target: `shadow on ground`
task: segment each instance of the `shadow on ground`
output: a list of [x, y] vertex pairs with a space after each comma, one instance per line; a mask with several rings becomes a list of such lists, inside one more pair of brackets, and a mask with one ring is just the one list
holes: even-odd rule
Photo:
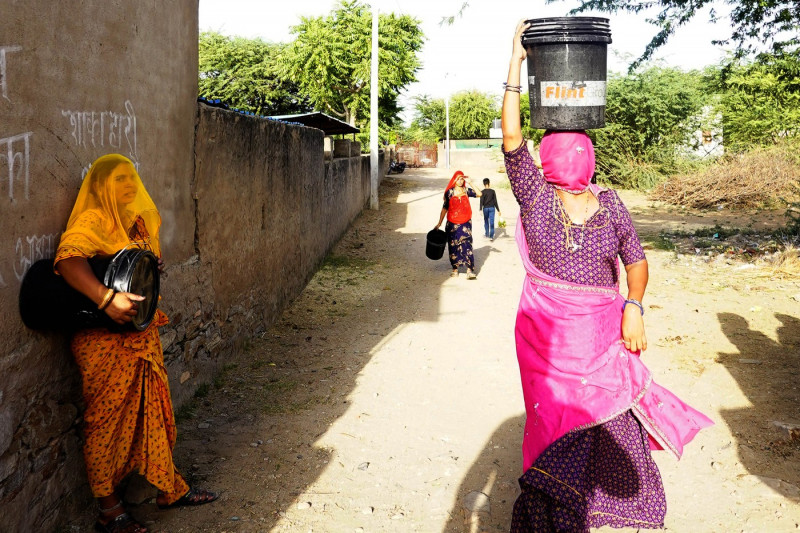
[[[410, 182], [396, 175], [385, 179], [380, 188], [380, 211], [365, 210], [337, 244], [301, 295], [282, 313], [267, 333], [250, 339], [240, 355], [232, 356], [212, 385], [201, 389], [193, 402], [180, 411], [179, 436], [175, 452], [176, 463], [191, 483], [221, 491], [221, 499], [217, 503], [190, 509], [158, 511], [151, 500], [131, 510], [154, 531], [186, 532], [269, 531], [287, 517], [284, 511], [297, 502], [314, 496], [307, 491], [335, 458], [334, 451], [314, 444], [350, 408], [348, 396], [355, 390], [360, 373], [389, 334], [405, 323], [440, 320], [439, 295], [451, 269], [446, 257], [435, 263], [425, 257], [425, 233], [407, 233], [408, 204], [398, 202], [398, 196], [413, 189], [414, 201], [441, 194], [448, 179], [432, 179]], [[484, 468], [502, 468], [494, 475], [496, 485], [516, 480], [521, 420], [514, 419], [501, 426], [491, 440], [501, 447], [490, 446], [472, 469], [464, 485], [490, 473]], [[438, 207], [430, 212], [431, 228], [439, 218]], [[477, 254], [483, 262], [491, 250], [482, 246]], [[397, 299], [413, 301], [415, 305], [395, 306]], [[345, 346], [339, 338], [356, 338]], [[501, 510], [511, 496], [502, 496]], [[510, 495], [514, 488], [502, 487]], [[488, 490], [483, 482], [478, 490]]]
[[[719, 313], [718, 318], [724, 333], [737, 349], [738, 353], [719, 353], [717, 361], [727, 369], [753, 407], [720, 411], [737, 440], [740, 462], [751, 474], [784, 481], [796, 486], [800, 486], [800, 472], [785, 469], [786, 460], [800, 461], [800, 442], [788, 440], [774, 422], [800, 424], [800, 396], [797, 385], [797, 376], [800, 369], [800, 319], [786, 314], [774, 314], [781, 324], [777, 331], [777, 342], [763, 333], [752, 329], [745, 318], [735, 313]], [[766, 484], [785, 497], [797, 497], [797, 494], [788, 492], [785, 485], [770, 483], [768, 479]], [[722, 397], [729, 393], [725, 391], [718, 391]]]
[[443, 531], [445, 533], [468, 531], [486, 532], [491, 531], [508, 531], [513, 505], [519, 492], [518, 478], [522, 475], [521, 454], [521, 436], [524, 430], [525, 415], [510, 418], [503, 422], [489, 438], [479, 456], [474, 462], [458, 488], [456, 502], [450, 513], [450, 517]]

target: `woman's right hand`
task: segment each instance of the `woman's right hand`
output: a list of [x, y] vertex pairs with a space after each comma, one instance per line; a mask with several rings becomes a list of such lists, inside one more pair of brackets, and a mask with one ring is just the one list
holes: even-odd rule
[[121, 325], [131, 321], [138, 311], [138, 302], [144, 301], [146, 297], [126, 292], [117, 292], [113, 297], [110, 303], [105, 309], [106, 314], [115, 322]]
[[527, 53], [522, 43], [522, 36], [525, 30], [526, 30], [530, 27], [530, 23], [528, 23], [523, 19], [519, 21], [519, 22], [516, 28], [514, 37], [512, 53], [512, 60], [516, 59], [521, 62], [527, 59]]

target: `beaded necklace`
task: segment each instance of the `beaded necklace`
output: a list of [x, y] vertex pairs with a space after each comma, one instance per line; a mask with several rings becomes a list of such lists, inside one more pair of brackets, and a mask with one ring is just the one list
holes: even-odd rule
[[[563, 226], [565, 234], [565, 242], [567, 250], [572, 253], [576, 252], [583, 248], [585, 234], [588, 224], [588, 214], [591, 197], [587, 194], [587, 200], [585, 208], [583, 224], [577, 224], [572, 221], [558, 195], [554, 192], [553, 197], [553, 217]], [[572, 228], [580, 227], [580, 234], [577, 240], [573, 235]], [[601, 229], [608, 225], [609, 221], [607, 216], [606, 219], [600, 226], [589, 229]], [[596, 215], [605, 209], [601, 204]]]

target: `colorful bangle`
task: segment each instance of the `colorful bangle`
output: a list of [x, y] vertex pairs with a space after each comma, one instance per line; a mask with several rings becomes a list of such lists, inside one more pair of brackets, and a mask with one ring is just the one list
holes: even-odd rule
[[639, 307], [642, 316], [644, 312], [643, 306], [641, 302], [635, 299], [626, 299], [623, 305], [623, 311], [625, 310], [625, 306], [630, 303]]
[[103, 310], [109, 305], [113, 298], [116, 292], [113, 288], [108, 288], [101, 302], [98, 306], [98, 310]]

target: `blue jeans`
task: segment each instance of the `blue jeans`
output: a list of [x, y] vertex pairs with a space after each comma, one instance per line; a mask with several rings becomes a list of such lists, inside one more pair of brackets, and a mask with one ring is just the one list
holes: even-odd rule
[[484, 207], [483, 210], [484, 222], [485, 236], [494, 239], [494, 221], [496, 209], [495, 207]]

